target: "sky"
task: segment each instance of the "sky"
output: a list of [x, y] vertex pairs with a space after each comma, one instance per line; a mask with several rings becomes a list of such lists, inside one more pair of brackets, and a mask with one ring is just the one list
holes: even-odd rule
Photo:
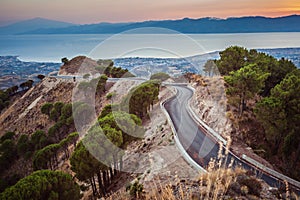
[[174, 19], [179, 19], [187, 17], [191, 18], [212, 17], [225, 18], [229, 17], [250, 16], [263, 16], [274, 17], [295, 14], [300, 14], [300, 0], [0, 0], [0, 23], [6, 23], [39, 17], [80, 24], [86, 24], [104, 22], [127, 22], [151, 20]]

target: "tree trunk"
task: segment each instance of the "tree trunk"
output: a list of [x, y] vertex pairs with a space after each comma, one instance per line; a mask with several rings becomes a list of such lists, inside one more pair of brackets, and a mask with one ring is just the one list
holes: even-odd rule
[[55, 168], [58, 168], [58, 164], [59, 164], [57, 156], [57, 155], [56, 153], [54, 157], [55, 159]]
[[110, 175], [110, 179], [109, 183], [111, 183], [112, 178], [113, 180], [113, 176], [114, 176], [112, 167], [110, 167], [109, 170]]
[[117, 157], [117, 155], [114, 155], [113, 158], [113, 163], [114, 171], [114, 175], [116, 175], [118, 170]]
[[103, 196], [104, 196], [106, 195], [106, 191], [104, 186], [103, 185], [102, 179], [101, 176], [101, 172], [100, 170], [97, 174], [99, 187]]
[[106, 188], [108, 186], [107, 181], [106, 170], [104, 170], [103, 172], [102, 170], [103, 179], [104, 187]]
[[239, 108], [239, 116], [242, 116], [243, 113], [245, 108], [245, 93], [243, 92], [241, 96], [241, 100]]
[[120, 156], [119, 160], [120, 158], [120, 170], [118, 171], [122, 171], [123, 167], [123, 165], [122, 156]]
[[95, 198], [97, 194], [97, 193], [95, 189], [96, 189], [92, 178], [89, 179], [92, 187], [93, 195]]
[[66, 151], [67, 149], [67, 158], [70, 158], [70, 153], [68, 147], [67, 147]]
[[47, 167], [49, 170], [49, 167], [51, 171], [52, 169], [51, 160], [51, 158], [49, 162], [47, 162]]
[[300, 143], [298, 143], [298, 145], [296, 153], [296, 158], [293, 163], [293, 167], [296, 167], [297, 162], [299, 161], [300, 153]]
[[96, 196], [98, 193], [98, 191], [96, 185], [95, 177], [93, 176], [92, 178], [95, 190]]

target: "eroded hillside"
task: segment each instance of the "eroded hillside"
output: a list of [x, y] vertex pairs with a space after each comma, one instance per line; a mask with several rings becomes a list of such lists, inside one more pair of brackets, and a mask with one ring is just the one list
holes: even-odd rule
[[50, 77], [43, 80], [43, 81], [30, 89], [20, 98], [15, 101], [6, 111], [4, 111], [0, 117], [0, 135], [2, 135], [8, 131], [12, 131], [18, 134], [30, 134], [38, 130], [42, 130], [47, 131], [50, 126], [54, 123], [50, 121], [47, 116], [41, 113], [41, 107], [44, 103], [49, 102], [54, 102], [61, 101], [59, 102], [70, 103], [71, 101], [72, 93], [75, 83], [71, 80]]

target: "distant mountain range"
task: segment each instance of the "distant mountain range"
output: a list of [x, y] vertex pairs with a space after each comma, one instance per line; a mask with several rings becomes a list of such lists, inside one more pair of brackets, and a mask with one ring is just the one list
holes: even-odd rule
[[[127, 23], [105, 23], [93, 24], [79, 25], [38, 18], [17, 23], [4, 27], [0, 27], [0, 34], [113, 34], [133, 29], [149, 27], [158, 27], [170, 29], [183, 33], [248, 33], [271, 32], [300, 32], [300, 15], [291, 15], [289, 16], [279, 17], [275, 18], [261, 17], [260, 16], [254, 17], [226, 18], [228, 19], [210, 18], [193, 19], [187, 18], [177, 20], [150, 21]], [[149, 28], [146, 33], [158, 33], [157, 32], [152, 32]]]
[[5, 34], [20, 34], [28, 32], [41, 31], [41, 30], [57, 28], [64, 28], [72, 26], [75, 26], [75, 24], [64, 22], [59, 21], [51, 20], [40, 18], [35, 18], [28, 20], [19, 22], [9, 25], [2, 27], [0, 27], [0, 34], [4, 35]]

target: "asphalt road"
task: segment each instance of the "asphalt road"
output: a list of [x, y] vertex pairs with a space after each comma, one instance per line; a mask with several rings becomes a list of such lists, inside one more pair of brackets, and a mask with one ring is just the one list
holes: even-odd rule
[[[218, 154], [219, 149], [219, 145], [217, 141], [207, 134], [206, 131], [197, 124], [190, 115], [188, 111], [188, 100], [193, 96], [193, 91], [185, 86], [173, 85], [178, 91], [176, 96], [172, 98], [163, 105], [169, 114], [171, 119], [172, 120], [179, 139], [182, 145], [191, 158], [197, 163], [204, 168], [207, 168], [209, 162], [211, 158], [216, 159]], [[240, 166], [246, 169], [254, 172], [257, 176], [261, 178], [270, 185], [276, 187], [285, 187], [282, 183], [272, 176], [265, 173], [250, 165], [246, 162], [236, 156], [231, 152], [229, 152], [226, 162], [227, 166], [233, 158], [233, 167]], [[223, 155], [225, 151], [223, 147]], [[224, 161], [225, 164], [225, 158]]]

